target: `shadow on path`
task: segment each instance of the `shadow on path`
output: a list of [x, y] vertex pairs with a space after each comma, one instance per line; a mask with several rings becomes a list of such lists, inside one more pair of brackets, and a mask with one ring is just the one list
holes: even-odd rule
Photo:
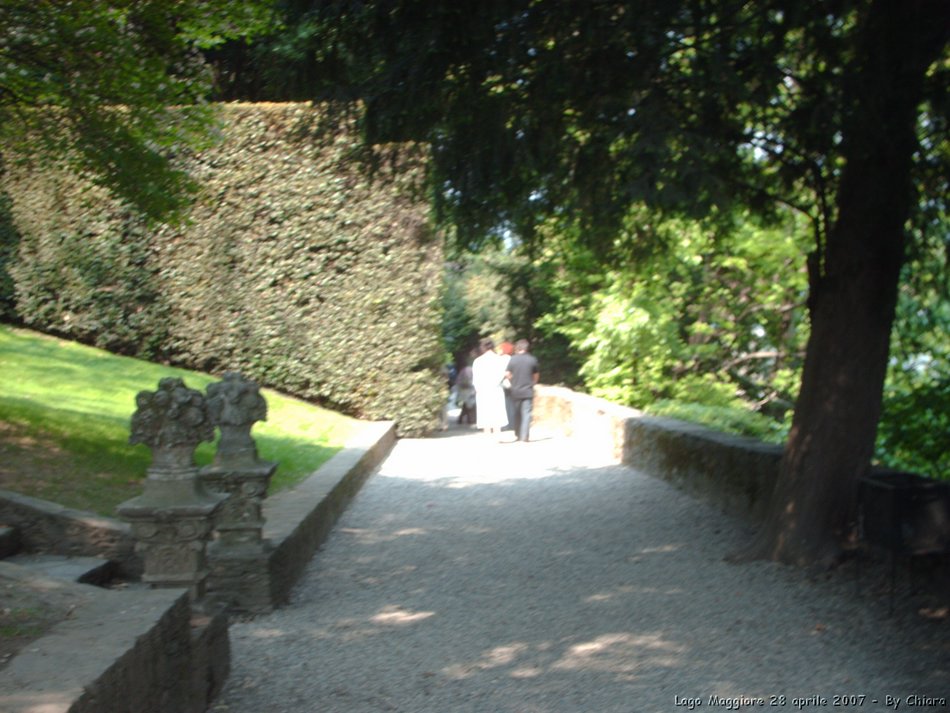
[[946, 633], [912, 619], [887, 617], [885, 608], [855, 597], [855, 582], [847, 577], [811, 582], [799, 571], [767, 563], [731, 565], [722, 560], [751, 534], [744, 525], [631, 468], [596, 460], [583, 443], [538, 432], [537, 443], [507, 444], [476, 433], [454, 429], [434, 439], [402, 440], [360, 493], [296, 589], [291, 604], [271, 615], [232, 625], [233, 676], [214, 710], [248, 713], [263, 711], [520, 711], [673, 711], [698, 698], [708, 707], [716, 698], [756, 697], [797, 710], [792, 699], [819, 696], [850, 694], [867, 696], [862, 710], [884, 710], [885, 697], [950, 695], [950, 661]]

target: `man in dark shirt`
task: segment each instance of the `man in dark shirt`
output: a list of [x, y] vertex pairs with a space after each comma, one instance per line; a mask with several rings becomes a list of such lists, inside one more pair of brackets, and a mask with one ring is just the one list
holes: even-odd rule
[[529, 342], [524, 339], [516, 341], [515, 353], [509, 360], [506, 375], [511, 384], [510, 393], [513, 404], [514, 430], [518, 440], [526, 443], [529, 439], [529, 435], [533, 405], [534, 385], [539, 381], [539, 364], [537, 358], [528, 352]]

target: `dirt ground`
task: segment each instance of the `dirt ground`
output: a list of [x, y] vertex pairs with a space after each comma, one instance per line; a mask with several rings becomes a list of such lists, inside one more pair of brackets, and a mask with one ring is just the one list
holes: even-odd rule
[[0, 671], [4, 668], [15, 655], [24, 650], [32, 643], [47, 633], [56, 624], [69, 618], [75, 609], [84, 602], [83, 596], [68, 587], [16, 577], [0, 569]]
[[[66, 619], [81, 601], [77, 594], [64, 587], [46, 586], [38, 582], [22, 579], [4, 571], [0, 561], [0, 671], [4, 668], [14, 656], [50, 630], [55, 624]], [[60, 479], [63, 473], [68, 473], [66, 456], [51, 442], [46, 442], [28, 435], [22, 428], [0, 421], [0, 489], [7, 489], [26, 494], [36, 494], [39, 485]]]

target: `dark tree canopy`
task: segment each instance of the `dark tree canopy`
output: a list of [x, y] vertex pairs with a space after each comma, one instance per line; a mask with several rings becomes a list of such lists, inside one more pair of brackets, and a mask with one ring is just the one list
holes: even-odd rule
[[438, 213], [465, 243], [477, 244], [495, 231], [513, 229], [530, 245], [535, 225], [551, 217], [581, 226], [580, 235], [607, 254], [618, 248], [617, 230], [631, 206], [639, 203], [692, 216], [716, 216], [742, 204], [764, 215], [782, 202], [810, 216], [815, 240], [810, 259], [810, 313], [812, 329], [794, 421], [768, 523], [751, 555], [804, 563], [832, 557], [853, 528], [858, 478], [867, 470], [873, 449], [899, 274], [907, 249], [908, 221], [944, 211], [949, 166], [947, 143], [950, 5], [943, 0], [711, 0], [615, 2], [592, 0], [485, 0], [481, 2], [390, 0], [288, 1], [288, 30], [261, 50], [266, 67], [303, 70], [283, 85], [294, 93], [309, 85], [312, 95], [361, 101], [367, 142], [424, 140], [432, 146], [431, 186]]
[[[118, 194], [153, 215], [166, 215], [180, 205], [182, 179], [166, 162], [173, 148], [202, 135], [208, 117], [199, 108], [213, 66], [220, 97], [342, 99], [341, 106], [360, 105], [366, 142], [421, 141], [431, 145], [430, 187], [437, 214], [469, 246], [510, 230], [530, 246], [541, 239], [535, 229], [543, 220], [561, 220], [604, 257], [638, 247], [616, 236], [632, 206], [642, 204], [668, 212], [715, 218], [741, 205], [765, 216], [782, 202], [809, 215], [813, 227], [809, 303], [811, 330], [795, 416], [768, 522], [751, 555], [803, 563], [832, 557], [853, 529], [858, 478], [867, 471], [873, 449], [900, 273], [915, 234], [924, 236], [934, 216], [945, 216], [949, 162], [950, 4], [943, 0], [629, 0], [297, 0], [269, 1], [101, 0], [71, 4], [10, 0], [0, 7], [0, 137], [21, 153], [52, 156], [99, 176]], [[241, 44], [243, 35], [267, 28], [272, 7], [283, 11], [283, 25], [252, 45]], [[190, 111], [168, 112], [169, 104], [191, 105]]]
[[171, 216], [188, 202], [189, 181], [169, 164], [169, 156], [182, 147], [208, 139], [213, 120], [203, 103], [211, 87], [212, 75], [200, 52], [231, 38], [247, 37], [267, 27], [273, 10], [265, 0], [198, 0], [94, 0], [66, 3], [41, 0], [3, 0], [0, 13], [0, 137], [7, 158], [63, 162], [71, 169], [88, 173], [146, 215], [154, 218]]
[[[875, 3], [864, 1], [819, 2], [704, 0], [683, 3], [499, 0], [476, 3], [394, 1], [366, 2], [289, 2], [289, 31], [258, 51], [259, 62], [276, 82], [272, 92], [363, 100], [366, 107], [365, 128], [368, 141], [425, 140], [433, 144], [435, 195], [443, 212], [474, 241], [502, 224], [529, 232], [540, 214], [566, 214], [583, 219], [594, 234], [609, 237], [631, 204], [640, 201], [697, 215], [740, 202], [768, 211], [778, 198], [811, 213], [822, 236], [836, 216], [834, 197], [840, 175], [844, 124], [855, 107], [849, 71], [882, 55], [862, 56], [861, 36]], [[935, 135], [945, 130], [948, 67], [939, 64], [928, 76], [926, 96], [932, 100], [926, 131]], [[920, 26], [934, 36], [912, 38], [937, 60], [946, 11], [940, 2], [913, 2], [916, 11], [931, 18]]]

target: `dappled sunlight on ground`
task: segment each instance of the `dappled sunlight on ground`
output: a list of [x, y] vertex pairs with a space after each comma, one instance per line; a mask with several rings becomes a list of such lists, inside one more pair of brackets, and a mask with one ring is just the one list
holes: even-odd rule
[[905, 686], [915, 680], [928, 693], [948, 678], [936, 662], [918, 664], [930, 674], [905, 667], [895, 678], [891, 654], [898, 628], [881, 635], [883, 617], [855, 615], [852, 586], [845, 597], [817, 597], [815, 586], [793, 570], [762, 562], [736, 566], [723, 560], [747, 538], [749, 529], [663, 483], [600, 456], [588, 462], [584, 444], [554, 437], [527, 444], [497, 443], [478, 433], [450, 433], [434, 439], [403, 439], [360, 493], [306, 573], [287, 608], [232, 630], [235, 672], [218, 710], [236, 713], [330, 710], [345, 713], [404, 711], [415, 713], [560, 713], [675, 710], [673, 697], [790, 694]]
[[516, 642], [494, 647], [483, 654], [479, 660], [468, 664], [454, 664], [442, 670], [449, 677], [458, 679], [465, 678], [476, 672], [489, 670], [513, 665], [524, 655], [533, 649], [530, 645], [522, 642]]
[[640, 549], [637, 554], [641, 555], [658, 554], [670, 553], [675, 552], [685, 547], [685, 543], [671, 543], [653, 547], [648, 547]]
[[572, 671], [597, 670], [626, 675], [634, 674], [644, 665], [664, 667], [674, 667], [681, 662], [677, 655], [685, 651], [687, 647], [672, 642], [661, 633], [645, 634], [640, 635], [625, 632], [600, 635], [589, 641], [571, 646], [561, 659], [551, 666], [555, 670], [568, 670]]
[[397, 606], [387, 606], [381, 611], [370, 618], [370, 621], [377, 624], [390, 625], [406, 625], [415, 623], [429, 618], [435, 615], [433, 611], [417, 612], [413, 612], [405, 610]]
[[662, 587], [646, 585], [621, 585], [610, 591], [596, 593], [582, 599], [585, 604], [592, 604], [614, 602], [623, 598], [646, 594], [649, 595], [658, 595], [671, 596], [684, 594], [683, 588], [674, 586], [668, 586]]
[[404, 528], [391, 532], [382, 532], [379, 530], [375, 530], [356, 528], [340, 528], [339, 532], [343, 535], [351, 536], [358, 540], [361, 544], [371, 545], [393, 540], [401, 537], [420, 536], [432, 534], [430, 530], [425, 528]]
[[620, 679], [632, 678], [640, 669], [671, 668], [681, 663], [680, 655], [686, 650], [685, 646], [666, 639], [661, 633], [637, 634], [629, 632], [616, 632], [598, 635], [589, 640], [573, 643], [543, 641], [536, 643], [517, 641], [496, 646], [486, 651], [475, 661], [468, 663], [456, 663], [441, 669], [445, 675], [456, 680], [465, 679], [484, 672], [495, 672], [514, 678], [536, 678], [588, 671], [615, 674]]
[[286, 636], [286, 631], [275, 628], [261, 627], [263, 628], [256, 628], [252, 635], [254, 639], [274, 639]]

